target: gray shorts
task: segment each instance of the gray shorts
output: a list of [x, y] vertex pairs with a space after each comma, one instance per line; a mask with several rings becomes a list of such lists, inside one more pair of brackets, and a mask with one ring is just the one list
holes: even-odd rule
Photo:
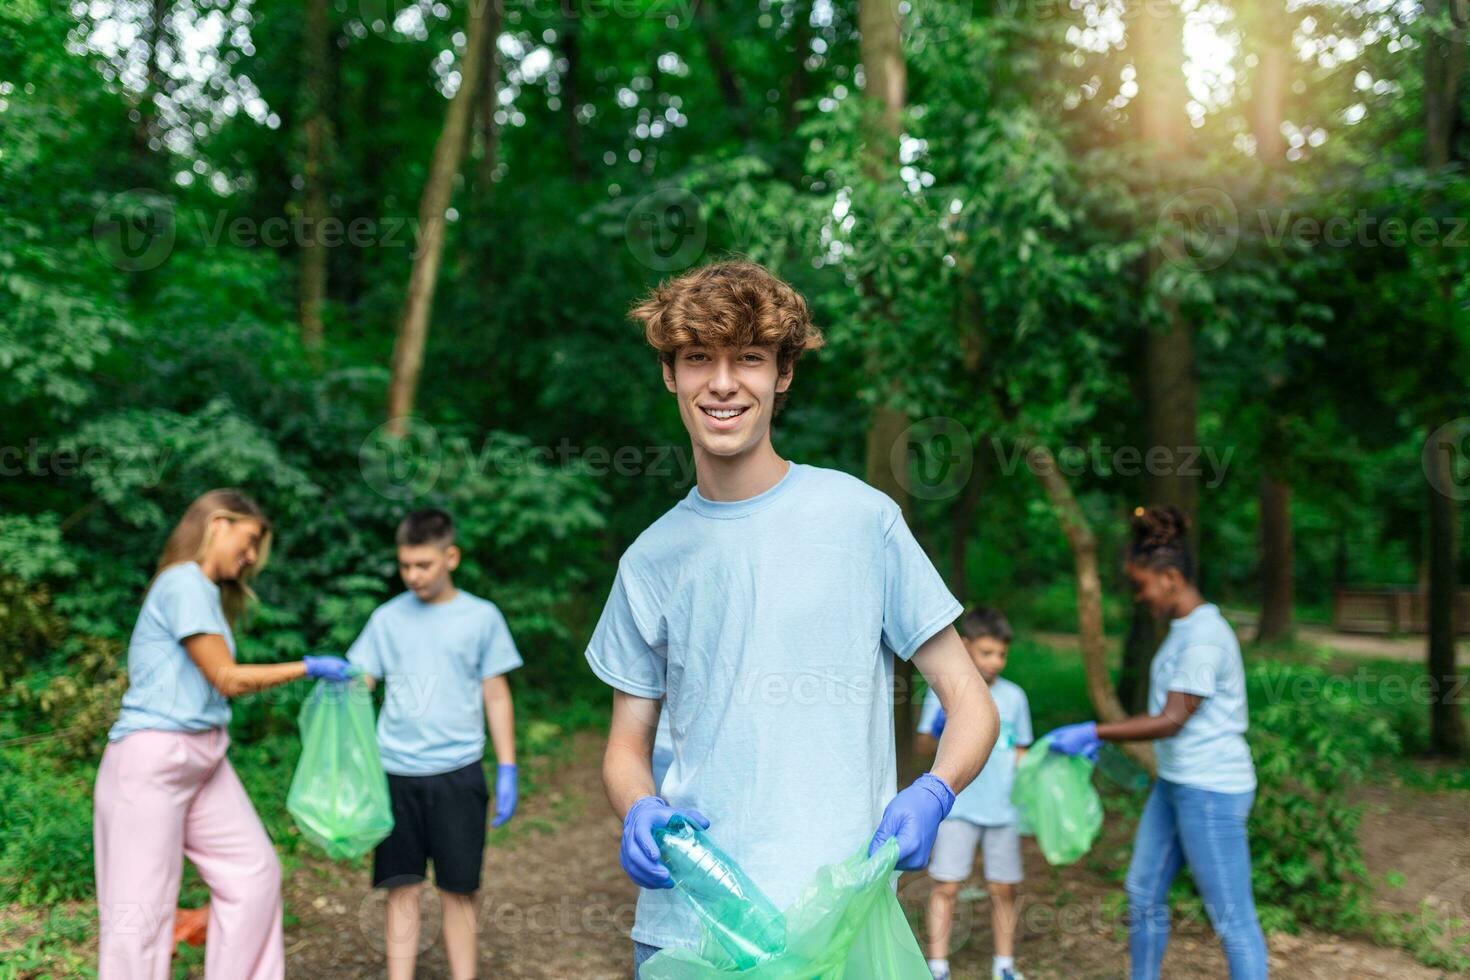
[[1017, 825], [983, 826], [954, 818], [943, 820], [939, 827], [928, 870], [930, 877], [939, 882], [964, 882], [970, 877], [977, 848], [983, 846], [983, 872], [985, 881], [1002, 884], [1015, 884], [1024, 880], [1019, 835]]

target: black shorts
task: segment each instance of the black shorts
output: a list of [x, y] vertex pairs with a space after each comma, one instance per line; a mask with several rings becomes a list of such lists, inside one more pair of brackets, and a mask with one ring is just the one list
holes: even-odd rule
[[436, 885], [443, 891], [460, 894], [476, 893], [480, 886], [489, 798], [483, 767], [479, 761], [448, 773], [425, 776], [387, 775], [395, 825], [392, 831], [374, 852], [373, 887], [392, 887], [424, 881], [427, 861], [432, 860]]

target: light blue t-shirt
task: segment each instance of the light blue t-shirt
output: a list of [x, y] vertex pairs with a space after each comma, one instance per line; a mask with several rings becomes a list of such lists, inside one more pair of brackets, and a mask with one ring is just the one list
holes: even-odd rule
[[[779, 908], [790, 904], [820, 866], [843, 860], [867, 844], [896, 789], [892, 680], [894, 655], [906, 659], [962, 612], [888, 497], [842, 472], [793, 463], [778, 484], [746, 501], [714, 502], [702, 497], [696, 488], [644, 532], [625, 553], [585, 657], [596, 674], [614, 688], [639, 697], [664, 700], [674, 758], [660, 789], [672, 805], [700, 810], [713, 822], [708, 835], [732, 856]], [[686, 901], [671, 890], [642, 890], [632, 938], [654, 946], [698, 947], [700, 927]]]
[[1150, 714], [1162, 713], [1169, 690], [1198, 695], [1204, 699], [1177, 735], [1154, 742], [1159, 777], [1175, 783], [1222, 793], [1247, 793], [1257, 786], [1251, 753], [1244, 736], [1248, 726], [1246, 690], [1242, 657], [1235, 634], [1214, 604], [1204, 603], [1184, 617], [1172, 620], [1168, 633], [1151, 663], [1149, 705]]
[[111, 742], [139, 730], [200, 731], [228, 725], [231, 715], [230, 702], [213, 687], [194, 663], [181, 642], [188, 637], [201, 634], [222, 635], [233, 657], [236, 643], [221, 604], [220, 589], [194, 561], [172, 565], [157, 575], [149, 588], [129, 643], [128, 658], [129, 686], [122, 699], [122, 709], [108, 736]]
[[377, 608], [350, 649], [347, 659], [366, 673], [387, 683], [378, 725], [378, 739], [384, 770], [393, 775], [420, 776], [451, 772], [483, 759], [486, 737], [482, 680], [509, 672], [523, 664], [501, 611], [491, 602], [462, 591], [443, 603], [426, 603], [407, 590]]
[[[999, 735], [987, 763], [976, 778], [956, 798], [948, 819], [960, 819], [982, 826], [1004, 826], [1018, 822], [1018, 814], [1010, 800], [1017, 762], [1016, 749], [1028, 747], [1034, 739], [1028, 700], [1023, 690], [1016, 684], [999, 676], [989, 688], [1000, 718]], [[931, 688], [925, 696], [917, 729], [918, 733], [929, 734], [941, 706], [937, 695]]]

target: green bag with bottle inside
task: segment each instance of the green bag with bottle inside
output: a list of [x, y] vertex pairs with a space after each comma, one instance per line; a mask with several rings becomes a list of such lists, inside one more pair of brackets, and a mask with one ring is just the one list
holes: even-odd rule
[[1053, 866], [1074, 862], [1090, 849], [1101, 827], [1103, 815], [1100, 799], [1092, 783], [1093, 763], [1085, 757], [1065, 755], [1050, 751], [1050, 735], [1035, 743], [1017, 765], [1010, 799], [1020, 814], [1020, 833], [1034, 835], [1045, 859]]
[[736, 977], [748, 980], [929, 980], [931, 975], [891, 884], [898, 853], [896, 840], [889, 840], [870, 859], [866, 845], [843, 862], [820, 867], [804, 892], [782, 913], [774, 906], [728, 856], [723, 854], [699, 829], [677, 818], [665, 831], [656, 832], [662, 858], [682, 895], [694, 908], [701, 921], [703, 937], [699, 951], [669, 948], [654, 955], [641, 966], [640, 980], [711, 980]]
[[370, 689], [359, 679], [346, 682], [318, 681], [298, 715], [303, 749], [288, 793], [287, 807], [302, 835], [334, 859], [355, 858], [376, 847], [391, 831], [394, 824], [386, 777], [379, 754]]

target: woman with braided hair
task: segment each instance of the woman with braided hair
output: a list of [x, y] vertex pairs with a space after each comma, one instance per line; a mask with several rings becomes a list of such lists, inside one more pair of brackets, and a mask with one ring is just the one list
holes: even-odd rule
[[1185, 516], [1174, 506], [1136, 508], [1125, 569], [1139, 601], [1157, 617], [1170, 617], [1169, 633], [1151, 662], [1148, 713], [1112, 723], [1085, 722], [1053, 731], [1051, 750], [1094, 759], [1103, 741], [1153, 740], [1159, 774], [1138, 826], [1126, 887], [1129, 898], [1131, 973], [1133, 980], [1157, 980], [1169, 935], [1168, 890], [1182, 865], [1187, 863], [1227, 958], [1231, 980], [1258, 980], [1267, 976], [1266, 947], [1254, 907], [1246, 823], [1256, 789], [1254, 766], [1245, 738], [1247, 714], [1244, 668], [1236, 636], [1215, 605], [1204, 600], [1197, 587]]

